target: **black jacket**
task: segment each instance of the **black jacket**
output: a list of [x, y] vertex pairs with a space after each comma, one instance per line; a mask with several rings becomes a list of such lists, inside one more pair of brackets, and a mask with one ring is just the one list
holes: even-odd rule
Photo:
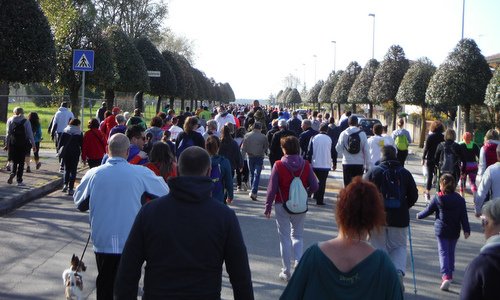
[[500, 277], [500, 244], [496, 245], [483, 250], [481, 252], [468, 266], [465, 271], [464, 277], [460, 294], [460, 299], [465, 300], [497, 299], [500, 294], [500, 285], [498, 281]]
[[460, 174], [460, 163], [465, 166], [465, 160], [461, 148], [459, 144], [455, 142], [450, 140], [446, 140], [446, 141], [440, 143], [437, 147], [434, 160], [438, 167], [440, 167], [443, 162], [443, 158], [445, 153], [445, 148], [447, 147], [451, 147], [451, 150], [454, 155], [457, 162], [457, 164], [452, 175], [453, 175], [457, 184]]
[[303, 158], [305, 158], [307, 153], [308, 148], [310, 139], [317, 134], [318, 134], [318, 131], [315, 130], [310, 127], [310, 128], [307, 129], [299, 135], [299, 141], [301, 150], [301, 154]]
[[241, 154], [240, 149], [236, 141], [230, 139], [230, 143], [226, 142], [222, 143], [221, 141], [220, 147], [218, 153], [219, 155], [223, 156], [229, 160], [231, 167], [233, 171], [237, 169], [239, 169], [243, 167], [243, 159]]
[[295, 132], [296, 136], [299, 136], [302, 132], [301, 124], [302, 124], [301, 120], [295, 117], [288, 120], [288, 129]]
[[142, 207], [135, 220], [123, 251], [115, 282], [115, 299], [136, 299], [143, 261], [147, 261], [144, 279], [144, 299], [220, 299], [223, 264], [224, 262], [233, 288], [234, 299], [254, 299], [247, 253], [238, 220], [233, 210], [210, 197], [212, 182], [209, 177], [181, 176], [168, 179], [170, 190], [168, 195], [154, 200]]
[[408, 170], [402, 167], [399, 161], [391, 160], [389, 161], [383, 161], [377, 166], [369, 170], [369, 172], [364, 175], [364, 178], [374, 183], [380, 190], [382, 186], [382, 182], [384, 178], [383, 174], [386, 168], [400, 168], [400, 194], [402, 198], [401, 204], [399, 208], [394, 208], [386, 209], [386, 218], [387, 226], [396, 227], [407, 227], [409, 224], [409, 210], [416, 202], [418, 198], [418, 192], [416, 184], [412, 175]]
[[281, 138], [288, 136], [297, 136], [295, 132], [287, 129], [281, 129], [274, 134], [269, 147], [269, 159], [274, 162], [275, 161], [280, 160], [283, 156], [284, 155], [281, 148], [280, 142]]
[[424, 150], [423, 155], [423, 159], [427, 160], [427, 165], [430, 166], [436, 163], [437, 163], [434, 159], [436, 150], [439, 144], [444, 141], [444, 135], [441, 133], [431, 133], [427, 138], [425, 142]]

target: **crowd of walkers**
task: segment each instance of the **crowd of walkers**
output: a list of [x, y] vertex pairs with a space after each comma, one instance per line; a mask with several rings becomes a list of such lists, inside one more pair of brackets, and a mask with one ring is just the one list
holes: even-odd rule
[[[236, 299], [253, 299], [251, 279], [246, 250], [236, 216], [229, 207], [234, 202], [234, 190], [248, 192], [249, 200], [258, 201], [260, 179], [266, 156], [272, 169], [266, 192], [264, 214], [269, 219], [275, 213], [282, 263], [278, 278], [288, 282], [282, 299], [327, 299], [345, 295], [355, 299], [371, 293], [381, 299], [399, 299], [403, 297], [407, 260], [407, 241], [410, 223], [409, 210], [418, 200], [418, 189], [412, 174], [405, 167], [411, 137], [402, 118], [397, 121], [398, 128], [389, 135], [381, 124], [374, 125], [370, 137], [359, 126], [358, 117], [347, 110], [336, 123], [332, 116], [314, 111], [304, 114], [284, 108], [264, 107], [254, 100], [253, 105], [232, 105], [192, 110], [188, 107], [178, 114], [168, 106], [147, 123], [138, 109], [131, 115], [117, 107], [107, 108], [104, 102], [84, 132], [64, 101], [54, 116], [48, 130], [55, 144], [64, 180], [63, 192], [73, 196], [78, 209], [90, 212], [91, 234], [98, 270], [96, 285], [98, 299], [135, 298], [143, 262], [147, 261], [144, 295], [150, 298], [190, 296], [210, 299], [220, 297], [221, 267], [225, 262]], [[426, 180], [424, 196], [428, 206], [416, 216], [419, 220], [434, 213], [441, 277], [441, 290], [448, 290], [453, 279], [455, 248], [462, 230], [466, 239], [471, 233], [467, 216], [465, 197], [468, 177], [477, 217], [482, 217], [487, 243], [465, 272], [462, 299], [489, 299], [500, 291], [494, 281], [500, 274], [500, 144], [497, 130], [487, 131], [483, 147], [474, 143], [472, 133], [464, 132], [462, 143], [456, 143], [456, 132], [435, 120], [425, 142], [422, 164]], [[339, 231], [337, 238], [315, 244], [303, 253], [303, 236], [306, 213], [294, 213], [285, 206], [292, 195], [293, 180], [298, 178], [313, 202], [320, 207], [325, 205], [325, 193], [330, 171], [336, 171], [339, 154], [342, 158], [343, 188], [336, 201], [335, 218]], [[26, 119], [22, 108], [17, 107], [7, 123], [7, 146], [11, 171], [8, 184], [15, 179], [21, 186], [24, 166], [30, 172], [30, 151], [34, 150], [34, 160], [37, 170], [41, 165], [38, 154], [42, 131], [38, 115], [34, 112]], [[91, 168], [75, 189], [76, 172], [79, 160]], [[476, 184], [477, 174], [482, 175], [480, 183]], [[120, 194], [104, 192], [118, 189]], [[433, 186], [437, 194], [431, 196]]]

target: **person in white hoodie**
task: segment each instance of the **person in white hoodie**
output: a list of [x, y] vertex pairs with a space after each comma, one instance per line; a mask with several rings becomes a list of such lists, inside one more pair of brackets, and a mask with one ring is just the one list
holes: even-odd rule
[[[342, 163], [343, 171], [344, 186], [347, 186], [355, 176], [362, 176], [369, 157], [369, 152], [366, 134], [365, 134], [363, 130], [358, 127], [358, 118], [355, 116], [349, 116], [348, 123], [349, 127], [340, 134], [336, 147], [337, 153], [343, 155]], [[356, 144], [355, 139], [360, 142]]]
[[53, 141], [55, 142], [56, 147], [57, 147], [59, 139], [63, 132], [66, 127], [69, 123], [74, 117], [73, 113], [68, 109], [68, 102], [62, 102], [60, 107], [53, 117], [48, 129]]

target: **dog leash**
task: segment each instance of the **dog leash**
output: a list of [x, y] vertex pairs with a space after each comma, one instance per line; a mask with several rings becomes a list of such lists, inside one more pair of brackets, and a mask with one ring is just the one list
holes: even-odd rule
[[85, 246], [82, 254], [79, 260], [78, 266], [77, 267], [77, 271], [81, 266], [82, 261], [83, 263], [83, 258], [85, 253], [90, 240], [91, 234], [90, 232]]

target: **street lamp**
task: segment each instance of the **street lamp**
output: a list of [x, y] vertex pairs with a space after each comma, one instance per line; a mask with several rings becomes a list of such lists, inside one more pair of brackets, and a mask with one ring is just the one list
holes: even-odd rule
[[306, 87], [306, 65], [305, 63], [301, 64], [303, 65], [303, 88], [305, 91]]
[[316, 79], [317, 63], [317, 56], [315, 53], [313, 56], [315, 61], [314, 64], [315, 62], [314, 67], [314, 83], [312, 84], [316, 84]]
[[[461, 109], [460, 105], [458, 105], [457, 110], [457, 133], [456, 138], [457, 142], [460, 142], [461, 132]], [[464, 24], [465, 6], [465, 0], [463, 0], [462, 22], [461, 35], [461, 39], [465, 38], [464, 37]]]
[[336, 41], [332, 41], [330, 42], [334, 44], [334, 59], [333, 70], [335, 74], [336, 68]]
[[372, 17], [373, 17], [373, 27], [372, 44], [372, 59], [374, 59], [374, 49], [375, 33], [375, 14], [373, 13], [371, 13], [367, 16]]

